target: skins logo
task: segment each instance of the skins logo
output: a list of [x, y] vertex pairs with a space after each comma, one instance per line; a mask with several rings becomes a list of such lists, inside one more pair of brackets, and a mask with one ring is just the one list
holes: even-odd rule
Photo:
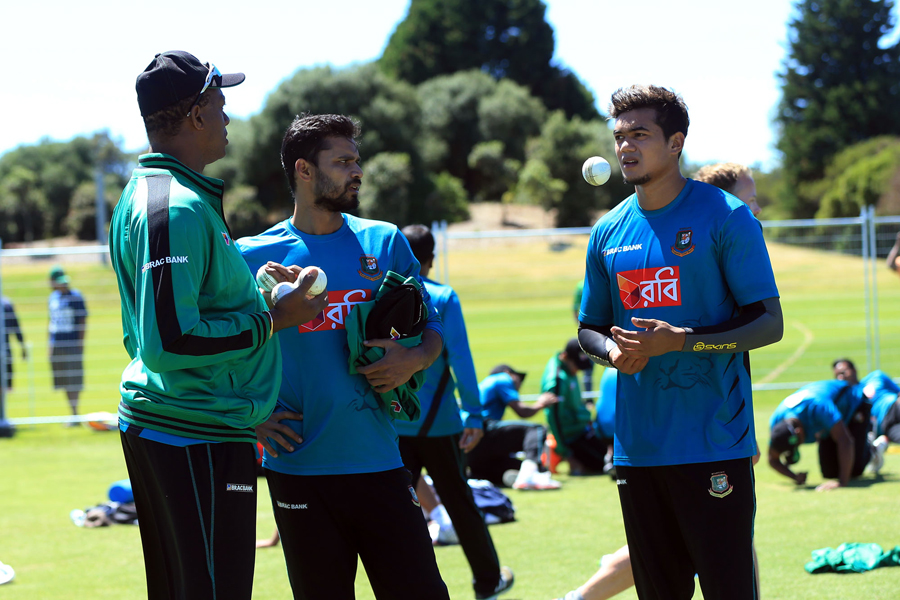
[[679, 257], [683, 257], [693, 252], [695, 248], [692, 239], [692, 230], [688, 228], [679, 230], [676, 235], [676, 244], [671, 247], [672, 253]]
[[305, 333], [319, 331], [345, 330], [345, 319], [355, 305], [370, 301], [373, 297], [373, 291], [362, 289], [354, 289], [351, 290], [328, 291], [329, 304], [327, 308], [312, 320], [298, 327], [298, 333]]
[[225, 232], [221, 232], [221, 234], [223, 237], [227, 246], [230, 246], [230, 239], [227, 233]]
[[380, 279], [382, 276], [382, 272], [379, 268], [376, 257], [371, 255], [363, 255], [359, 257], [361, 268], [358, 272], [361, 276], [369, 280], [374, 281]]
[[706, 350], [710, 351], [717, 350], [721, 350], [736, 349], [736, 342], [732, 343], [718, 344], [706, 344], [703, 342], [698, 342], [693, 346], [693, 350], [698, 352]]
[[639, 269], [617, 273], [617, 282], [621, 299], [626, 309], [631, 309], [653, 307], [681, 306], [679, 266]]
[[722, 498], [730, 494], [733, 490], [733, 486], [728, 482], [728, 478], [726, 472], [719, 472], [717, 473], [713, 473], [710, 478], [711, 483], [711, 487], [708, 491], [711, 496], [719, 498]]
[[421, 505], [417, 497], [417, 495], [414, 489], [411, 485], [408, 485], [408, 489], [411, 495], [413, 504], [417, 507], [421, 507]]
[[391, 401], [391, 409], [392, 409], [394, 413], [400, 413], [402, 409], [400, 402], [395, 399]]

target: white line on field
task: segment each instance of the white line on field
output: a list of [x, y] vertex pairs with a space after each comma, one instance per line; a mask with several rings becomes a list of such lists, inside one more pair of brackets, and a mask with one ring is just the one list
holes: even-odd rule
[[791, 356], [784, 361], [759, 381], [757, 383], [770, 383], [790, 367], [802, 356], [813, 341], [815, 337], [811, 330], [798, 321], [792, 321], [791, 325], [800, 331], [804, 336], [804, 340], [798, 347]]

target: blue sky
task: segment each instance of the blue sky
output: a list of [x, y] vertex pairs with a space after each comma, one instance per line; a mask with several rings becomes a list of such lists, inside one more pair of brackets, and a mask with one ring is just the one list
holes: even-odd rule
[[[158, 51], [184, 49], [226, 71], [246, 72], [247, 82], [227, 92], [228, 113], [243, 118], [259, 112], [269, 92], [300, 68], [327, 64], [337, 67], [376, 59], [408, 9], [409, 0], [345, 0], [341, 2], [273, 1], [251, 3], [226, 0], [210, 3], [180, 2], [126, 3], [110, 0], [89, 0], [79, 3], [56, 1], [17, 3], [4, 7], [4, 34], [0, 39], [4, 64], [0, 100], [5, 118], [0, 134], [0, 154], [20, 144], [33, 144], [45, 137], [61, 141], [102, 129], [123, 140], [126, 149], [138, 150], [146, 143], [134, 91], [134, 79]], [[793, 8], [790, 0], [723, 1], [719, 0], [632, 0], [627, 3], [604, 0], [548, 0], [547, 18], [556, 32], [556, 60], [575, 71], [595, 94], [602, 110], [616, 88], [638, 82], [665, 85], [684, 95], [692, 121], [686, 145], [686, 157], [693, 162], [733, 161], [770, 167], [778, 162], [771, 116], [780, 96], [776, 74], [786, 54], [787, 24]]]

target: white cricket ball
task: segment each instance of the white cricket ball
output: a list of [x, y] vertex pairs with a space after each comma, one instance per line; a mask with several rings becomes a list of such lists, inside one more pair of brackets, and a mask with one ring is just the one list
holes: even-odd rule
[[270, 292], [278, 282], [273, 276], [266, 271], [266, 266], [264, 263], [258, 270], [256, 274], [256, 280], [259, 288], [267, 292]]
[[280, 282], [273, 287], [271, 291], [271, 295], [273, 303], [276, 304], [284, 296], [297, 288], [296, 284], [289, 282]]
[[594, 156], [585, 161], [582, 168], [582, 174], [585, 181], [594, 186], [598, 186], [602, 185], [608, 181], [611, 174], [611, 168], [609, 163], [603, 158], [598, 156]]
[[310, 269], [316, 269], [318, 273], [316, 279], [307, 292], [307, 297], [317, 296], [326, 290], [327, 282], [327, 277], [325, 273], [321, 268], [313, 266], [308, 266], [303, 269], [300, 274], [297, 281], [299, 282], [303, 279]]

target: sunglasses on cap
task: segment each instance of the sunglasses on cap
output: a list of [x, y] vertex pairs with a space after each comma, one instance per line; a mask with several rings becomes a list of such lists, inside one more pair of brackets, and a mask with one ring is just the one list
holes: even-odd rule
[[198, 103], [203, 93], [209, 88], [213, 81], [214, 77], [218, 77], [221, 79], [222, 75], [213, 63], [209, 62], [205, 64], [208, 66], [209, 70], [204, 83], [195, 101], [192, 103], [186, 116], [190, 116], [192, 110]]

